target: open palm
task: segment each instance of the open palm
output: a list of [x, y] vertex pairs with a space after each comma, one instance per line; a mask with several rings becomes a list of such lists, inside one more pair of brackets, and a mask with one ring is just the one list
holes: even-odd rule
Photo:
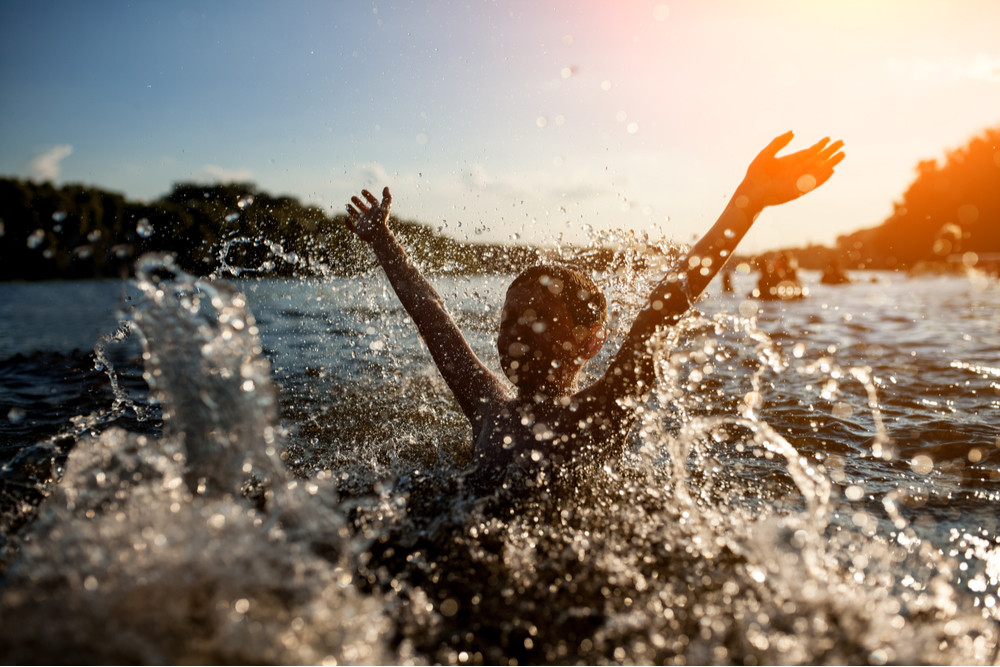
[[792, 140], [793, 133], [789, 132], [775, 138], [753, 161], [748, 168], [745, 183], [752, 193], [751, 199], [761, 207], [778, 205], [795, 199], [825, 183], [833, 173], [834, 168], [844, 157], [842, 141], [831, 142], [827, 137], [808, 148], [779, 158], [776, 154]]
[[348, 220], [346, 221], [349, 229], [366, 242], [371, 242], [378, 231], [385, 228], [390, 213], [392, 198], [387, 186], [383, 190], [383, 197], [381, 202], [367, 190], [361, 191], [368, 203], [363, 202], [358, 196], [352, 197], [352, 204], [347, 205]]

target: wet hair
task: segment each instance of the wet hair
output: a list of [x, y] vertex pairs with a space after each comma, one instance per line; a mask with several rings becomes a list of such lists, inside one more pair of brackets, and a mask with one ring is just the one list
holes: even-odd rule
[[515, 287], [529, 285], [536, 285], [546, 288], [551, 292], [559, 295], [573, 319], [574, 325], [581, 325], [589, 328], [598, 323], [603, 324], [607, 318], [607, 309], [606, 300], [600, 289], [590, 276], [579, 269], [570, 265], [558, 264], [541, 264], [530, 267], [517, 276], [508, 288], [508, 292]]

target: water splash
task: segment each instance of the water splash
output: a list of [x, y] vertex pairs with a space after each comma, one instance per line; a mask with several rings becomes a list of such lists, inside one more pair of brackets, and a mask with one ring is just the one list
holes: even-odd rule
[[[69, 455], [62, 477], [27, 533], [16, 536], [17, 555], [8, 569], [0, 600], [6, 618], [17, 617], [19, 622], [0, 624], [0, 650], [13, 661], [191, 662], [378, 663], [389, 662], [382, 636], [389, 627], [379, 600], [353, 589], [355, 547], [338, 508], [338, 496], [328, 475], [305, 481], [291, 480], [276, 456], [281, 445], [275, 418], [275, 396], [253, 319], [242, 296], [230, 286], [200, 282], [179, 271], [168, 256], [144, 256], [138, 263], [139, 287], [145, 295], [134, 316], [143, 338], [148, 381], [164, 411], [164, 438], [153, 439], [111, 427], [94, 437], [82, 436]], [[246, 477], [257, 477], [258, 488], [247, 490]], [[98, 353], [98, 362], [108, 369], [107, 359]], [[124, 337], [125, 326], [111, 339]]]
[[184, 443], [190, 488], [201, 493], [232, 494], [248, 484], [261, 494], [270, 482], [280, 482], [285, 476], [275, 445], [276, 396], [270, 378], [270, 366], [262, 355], [255, 319], [246, 306], [245, 298], [229, 285], [199, 281], [179, 270], [171, 256], [149, 255], [140, 258], [136, 266], [138, 285], [145, 297], [133, 317], [143, 336], [146, 371], [144, 375], [152, 391], [151, 398], [164, 403], [163, 419], [166, 433]]
[[136, 230], [137, 234], [143, 239], [150, 238], [154, 232], [154, 228], [148, 218], [144, 217], [137, 221]]
[[[435, 380], [408, 366], [405, 380], [377, 365], [368, 341], [356, 348], [373, 380], [358, 391], [390, 387], [405, 405], [384, 430], [344, 427], [344, 446], [293, 479], [267, 449], [283, 447], [269, 376], [245, 301], [231, 287], [192, 280], [158, 257], [143, 264], [144, 302], [135, 317], [147, 339], [147, 371], [169, 417], [164, 439], [150, 439], [113, 429], [81, 442], [70, 456], [64, 481], [45, 505], [1, 592], [3, 609], [26, 623], [0, 627], [0, 643], [8, 655], [36, 660], [51, 653], [120, 662], [189, 661], [524, 663], [785, 663], [996, 662], [1000, 549], [993, 535], [957, 531], [944, 546], [925, 538], [906, 516], [905, 497], [854, 484], [836, 458], [863, 464], [891, 451], [871, 370], [839, 367], [828, 349], [813, 362], [804, 348], [787, 357], [782, 342], [764, 334], [753, 317], [691, 315], [656, 347], [658, 380], [632, 449], [620, 461], [560, 487], [544, 474], [518, 493], [472, 493], [461, 451], [469, 436]], [[823, 406], [857, 400], [849, 393], [857, 386], [873, 421], [863, 457], [806, 439]], [[240, 496], [246, 457], [272, 481], [266, 511]], [[634, 302], [626, 275], [654, 281], [626, 257], [604, 280], [620, 286], [619, 319], [627, 322]], [[358, 392], [325, 398], [354, 419], [379, 421], [369, 402], [352, 414]], [[377, 289], [356, 316], [374, 330], [386, 327]], [[773, 406], [793, 406], [794, 419], [777, 420]], [[247, 362], [254, 392], [240, 385]]]

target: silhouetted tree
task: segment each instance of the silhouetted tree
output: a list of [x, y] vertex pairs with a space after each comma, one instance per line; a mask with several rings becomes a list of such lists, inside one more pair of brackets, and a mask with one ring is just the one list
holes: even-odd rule
[[943, 165], [932, 159], [917, 164], [917, 176], [904, 194], [901, 201], [894, 203], [894, 213], [878, 227], [859, 231], [839, 238], [838, 243], [848, 267], [886, 268], [905, 269], [921, 261], [946, 258], [950, 255], [970, 252], [979, 253], [1000, 253], [1000, 126], [975, 137], [965, 146], [948, 153]]
[[[304, 205], [293, 198], [260, 192], [252, 182], [211, 185], [178, 182], [168, 194], [150, 203], [127, 202], [122, 195], [79, 185], [55, 186], [0, 178], [0, 280], [25, 280], [129, 275], [135, 257], [150, 251], [173, 252], [182, 268], [195, 275], [250, 276], [351, 276], [371, 269], [376, 265], [369, 249], [346, 228], [343, 214], [330, 218], [318, 207]], [[538, 260], [539, 252], [529, 247], [463, 243], [440, 235], [424, 224], [393, 218], [390, 224], [415, 261], [430, 273], [513, 273]], [[615, 251], [596, 248], [581, 256], [582, 263], [594, 269], [614, 268]]]

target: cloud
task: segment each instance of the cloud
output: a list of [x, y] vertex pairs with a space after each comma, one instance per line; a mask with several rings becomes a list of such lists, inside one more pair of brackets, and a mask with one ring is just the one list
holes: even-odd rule
[[29, 166], [32, 176], [36, 179], [42, 181], [53, 181], [59, 178], [61, 166], [61, 161], [70, 155], [73, 151], [73, 146], [66, 144], [54, 146], [32, 160]]
[[218, 165], [206, 164], [201, 169], [198, 175], [199, 178], [217, 182], [244, 182], [252, 180], [253, 176], [253, 171], [247, 168], [237, 169], [227, 169]]
[[359, 174], [365, 187], [371, 188], [390, 183], [393, 179], [380, 164], [374, 163], [370, 165], [363, 165], [359, 167]]

